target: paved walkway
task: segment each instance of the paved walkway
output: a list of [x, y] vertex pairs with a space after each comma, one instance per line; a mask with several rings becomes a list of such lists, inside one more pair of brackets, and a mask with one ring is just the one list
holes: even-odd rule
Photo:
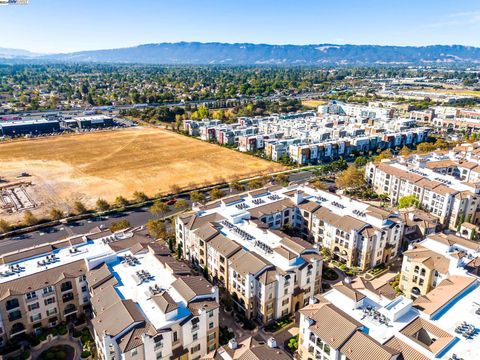
[[225, 326], [234, 332], [237, 343], [245, 339], [258, 333], [258, 327], [252, 331], [243, 329], [240, 325], [236, 323], [232, 315], [226, 313], [221, 306], [219, 314], [220, 326]]
[[38, 359], [41, 353], [48, 349], [52, 347], [61, 345], [65, 345], [69, 346], [73, 348], [75, 352], [74, 357], [75, 360], [80, 359], [80, 356], [82, 352], [82, 348], [78, 340], [73, 340], [68, 338], [66, 339], [56, 339], [44, 344], [39, 350], [33, 350], [32, 348], [31, 353], [32, 359]]

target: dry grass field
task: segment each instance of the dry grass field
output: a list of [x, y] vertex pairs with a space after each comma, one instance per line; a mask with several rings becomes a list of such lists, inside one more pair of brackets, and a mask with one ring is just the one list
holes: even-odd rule
[[302, 100], [302, 105], [307, 107], [316, 108], [321, 105], [327, 104], [327, 101], [321, 100], [315, 100], [309, 99], [311, 100]]
[[437, 89], [425, 88], [427, 89], [416, 88], [418, 89], [413, 89], [411, 90], [416, 90], [424, 92], [441, 93], [452, 95], [463, 96], [461, 95], [480, 97], [480, 91], [476, 90], [460, 89], [449, 88]]
[[122, 130], [43, 138], [0, 144], [0, 176], [12, 181], [21, 172], [27, 172], [32, 175], [28, 180], [33, 182], [32, 195], [37, 203], [42, 205], [36, 212], [40, 215], [54, 206], [67, 210], [74, 200], [80, 200], [92, 207], [99, 197], [112, 201], [118, 194], [130, 198], [134, 191], [144, 191], [148, 196], [167, 191], [174, 185], [185, 187], [216, 182], [223, 178], [229, 180], [284, 169], [279, 165], [218, 146], [156, 128], [139, 127]]

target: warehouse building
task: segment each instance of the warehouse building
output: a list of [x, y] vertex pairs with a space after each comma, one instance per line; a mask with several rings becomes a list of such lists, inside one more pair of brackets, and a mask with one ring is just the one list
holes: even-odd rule
[[60, 124], [58, 120], [37, 119], [33, 120], [22, 120], [16, 121], [0, 122], [0, 134], [4, 136], [34, 135], [49, 133], [55, 132], [60, 130]]
[[76, 118], [62, 120], [62, 127], [72, 129], [76, 128], [81, 129], [102, 128], [111, 127], [115, 125], [113, 117], [104, 115], [91, 115], [93, 116], [74, 117]]

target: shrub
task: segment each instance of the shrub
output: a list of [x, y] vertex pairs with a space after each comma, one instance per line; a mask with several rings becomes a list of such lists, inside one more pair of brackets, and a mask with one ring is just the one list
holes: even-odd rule
[[87, 350], [83, 350], [85, 351], [82, 351], [81, 356], [83, 358], [87, 358], [91, 356], [91, 352]]

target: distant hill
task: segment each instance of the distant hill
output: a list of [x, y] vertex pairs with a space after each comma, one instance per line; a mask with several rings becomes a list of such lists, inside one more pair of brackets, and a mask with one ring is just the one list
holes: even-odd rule
[[32, 57], [40, 55], [26, 50], [18, 49], [4, 48], [0, 47], [0, 57], [5, 58], [26, 57]]
[[347, 65], [402, 64], [406, 65], [465, 64], [480, 64], [480, 48], [457, 45], [448, 46], [436, 45], [420, 47], [408, 46], [344, 45], [325, 44], [317, 45], [275, 45], [240, 43], [234, 44], [216, 43], [180, 42], [174, 43], [147, 44], [134, 47], [114, 49], [76, 52], [71, 53], [48, 55], [37, 57], [38, 60], [47, 61], [127, 63], [164, 64], [220, 64], [243, 65], [275, 64], [282, 65]]

